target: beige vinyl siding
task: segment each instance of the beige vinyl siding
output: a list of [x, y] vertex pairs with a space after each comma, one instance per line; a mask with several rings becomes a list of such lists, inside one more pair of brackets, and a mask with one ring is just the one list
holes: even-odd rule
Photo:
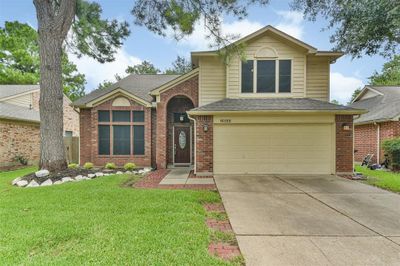
[[306, 97], [324, 101], [329, 101], [329, 86], [330, 65], [329, 58], [327, 57], [307, 56], [306, 91]]
[[334, 137], [333, 124], [291, 124], [214, 124], [214, 174], [334, 174]]
[[241, 94], [241, 61], [239, 56], [233, 56], [230, 61], [227, 67], [227, 97], [232, 98], [264, 97], [304, 97], [305, 73], [305, 50], [301, 50], [301, 48], [295, 48], [287, 43], [288, 41], [283, 40], [272, 37], [270, 34], [266, 33], [264, 35], [251, 41], [247, 45], [245, 48], [245, 55], [246, 59], [253, 59], [258, 50], [265, 47], [269, 47], [276, 51], [278, 57], [277, 59], [292, 59], [292, 85], [290, 94], [261, 94], [254, 93]]
[[363, 100], [374, 97], [378, 95], [378, 93], [372, 91], [367, 89], [367, 91], [362, 96], [360, 100], [362, 99]]
[[226, 96], [225, 90], [226, 86], [226, 65], [222, 62], [220, 57], [216, 56], [206, 56], [200, 58], [199, 63], [200, 70], [199, 77], [199, 106], [200, 106], [224, 99]]
[[28, 93], [30, 94], [26, 94], [9, 99], [4, 102], [6, 102], [10, 104], [14, 104], [15, 105], [24, 107], [28, 108], [31, 106], [32, 102], [32, 93]]

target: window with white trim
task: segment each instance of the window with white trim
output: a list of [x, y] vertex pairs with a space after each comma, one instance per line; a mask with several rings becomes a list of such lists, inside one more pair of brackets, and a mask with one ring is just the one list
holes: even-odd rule
[[292, 60], [288, 59], [281, 60], [277, 59], [262, 59], [258, 60], [247, 60], [242, 62], [241, 85], [241, 93], [290, 93], [292, 84], [291, 83], [291, 79], [292, 73], [291, 69], [292, 65]]

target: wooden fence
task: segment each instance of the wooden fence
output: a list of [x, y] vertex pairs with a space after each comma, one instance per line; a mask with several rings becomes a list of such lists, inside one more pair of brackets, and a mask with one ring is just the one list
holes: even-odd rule
[[64, 143], [67, 161], [69, 163], [79, 163], [79, 137], [64, 137]]

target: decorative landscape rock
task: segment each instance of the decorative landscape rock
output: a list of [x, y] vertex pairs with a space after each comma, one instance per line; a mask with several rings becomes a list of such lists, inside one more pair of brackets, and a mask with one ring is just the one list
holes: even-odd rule
[[91, 178], [91, 179], [96, 177], [96, 175], [94, 174], [88, 174], [88, 177]]
[[76, 180], [74, 181], [79, 181], [84, 179], [82, 175], [79, 175], [74, 178]]
[[40, 186], [49, 186], [53, 184], [52, 180], [50, 179], [45, 180], [42, 184], [41, 182]]
[[126, 171], [125, 174], [134, 174], [130, 171]]
[[12, 182], [12, 185], [16, 185], [21, 179], [21, 177], [19, 177], [15, 178]]
[[19, 181], [15, 184], [19, 187], [25, 187], [28, 183], [29, 182], [25, 180], [21, 180]]
[[74, 180], [70, 177], [65, 177], [60, 180], [63, 182], [63, 183], [72, 181]]
[[37, 187], [40, 185], [34, 180], [33, 180], [25, 187]]
[[36, 177], [37, 177], [39, 178], [48, 176], [50, 174], [48, 170], [42, 169], [44, 170], [40, 170], [36, 172], [35, 173]]
[[63, 183], [63, 181], [62, 180], [58, 180], [54, 182], [53, 185], [58, 185]]
[[118, 175], [122, 175], [124, 173], [121, 171], [117, 171], [116, 174]]
[[96, 177], [101, 177], [105, 175], [101, 172], [97, 172], [96, 174], [95, 172]]

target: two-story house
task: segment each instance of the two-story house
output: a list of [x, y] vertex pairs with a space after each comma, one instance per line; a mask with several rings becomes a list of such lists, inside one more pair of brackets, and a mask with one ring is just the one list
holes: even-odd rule
[[362, 113], [361, 110], [329, 103], [330, 92], [329, 86], [330, 64], [334, 63], [343, 53], [321, 51], [270, 26], [266, 27], [235, 42], [244, 45], [244, 57], [234, 53], [230, 56], [228, 61], [221, 58], [219, 51], [192, 52], [191, 58], [194, 69], [183, 75], [130, 75], [104, 90], [96, 90], [73, 104], [80, 109], [81, 163], [89, 161], [97, 165], [113, 162], [120, 164], [130, 161], [142, 166], [155, 166], [162, 169], [171, 166], [193, 166], [196, 175], [225, 174], [266, 174], [271, 173], [294, 174], [324, 174], [351, 173], [353, 169], [353, 115]]
[[[34, 164], [38, 162], [40, 153], [40, 120], [39, 107], [40, 89], [39, 85], [0, 85], [0, 168], [12, 166], [16, 164], [15, 157], [20, 156], [28, 160], [28, 164]], [[70, 106], [71, 102], [68, 97], [64, 96], [64, 107], [63, 105], [64, 117], [63, 121], [65, 136], [79, 136], [79, 115], [77, 111]]]

